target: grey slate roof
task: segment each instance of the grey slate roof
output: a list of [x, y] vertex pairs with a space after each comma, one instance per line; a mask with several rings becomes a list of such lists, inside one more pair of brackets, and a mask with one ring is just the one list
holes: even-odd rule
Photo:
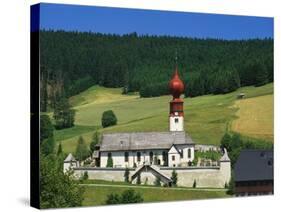
[[100, 147], [100, 151], [121, 151], [134, 150], [157, 149], [169, 149], [173, 144], [177, 145], [184, 144], [194, 144], [191, 138], [184, 132], [137, 132], [135, 133], [113, 133], [103, 134]]
[[267, 150], [242, 150], [235, 165], [234, 173], [235, 175], [235, 181], [245, 181], [266, 180], [273, 180], [273, 151]]

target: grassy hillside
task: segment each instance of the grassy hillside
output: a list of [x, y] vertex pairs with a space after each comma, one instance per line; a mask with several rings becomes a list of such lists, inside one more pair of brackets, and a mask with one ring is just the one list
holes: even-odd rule
[[272, 120], [273, 114], [273, 95], [266, 95], [242, 100], [236, 101], [235, 106], [240, 109], [237, 111], [237, 115], [239, 118], [234, 120], [231, 128], [232, 130], [248, 136], [256, 138], [260, 138], [273, 141], [273, 118]]
[[[117, 88], [103, 88], [98, 86], [94, 86], [78, 95], [74, 96], [70, 99], [76, 110], [76, 126], [72, 129], [56, 131], [55, 138], [61, 142], [65, 152], [71, 152], [75, 150], [78, 136], [83, 135], [87, 143], [90, 143], [93, 132], [96, 127], [100, 128], [101, 124], [101, 119], [102, 113], [106, 110], [112, 109], [115, 113], [118, 119], [118, 125], [104, 129], [100, 129], [101, 132], [122, 132], [145, 131], [168, 131], [168, 120], [169, 102], [172, 96], [166, 96], [151, 98], [139, 98], [137, 94], [125, 95], [121, 95], [121, 89]], [[273, 98], [273, 83], [260, 87], [255, 87], [251, 86], [241, 88], [234, 92], [223, 95], [208, 95], [192, 98], [185, 98], [184, 108], [185, 112], [185, 131], [190, 134], [196, 143], [209, 144], [219, 144], [221, 138], [227, 129], [230, 129], [230, 125], [232, 121], [240, 116], [239, 107], [244, 107], [244, 104], [239, 104], [236, 98], [237, 94], [241, 92], [246, 93], [246, 99], [240, 102], [256, 98], [255, 97], [270, 95], [266, 98]], [[273, 107], [269, 107], [272, 102], [267, 101], [259, 101], [253, 104], [259, 104], [262, 109], [264, 102], [269, 105], [268, 109], [273, 111]], [[268, 118], [267, 123], [273, 120], [273, 116], [270, 112], [263, 115]], [[253, 113], [264, 113], [257, 109], [252, 111], [251, 107], [247, 107]], [[246, 124], [243, 132], [240, 130], [239, 132], [249, 135], [245, 131], [250, 128]], [[264, 125], [263, 119], [259, 119], [258, 125]], [[273, 129], [273, 124], [267, 127]], [[237, 125], [235, 121], [233, 126]]]

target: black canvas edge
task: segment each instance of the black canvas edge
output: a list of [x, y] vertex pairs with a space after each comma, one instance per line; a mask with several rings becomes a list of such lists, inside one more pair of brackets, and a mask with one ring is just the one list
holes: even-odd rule
[[40, 47], [39, 42], [40, 16], [40, 4], [30, 6], [30, 96], [31, 94], [30, 103], [31, 116], [30, 121], [30, 139], [31, 137], [30, 146], [30, 206], [40, 209], [40, 169], [39, 165], [40, 155], [40, 109], [40, 98], [39, 87], [40, 79], [39, 81], [40, 69], [40, 56], [39, 51]]

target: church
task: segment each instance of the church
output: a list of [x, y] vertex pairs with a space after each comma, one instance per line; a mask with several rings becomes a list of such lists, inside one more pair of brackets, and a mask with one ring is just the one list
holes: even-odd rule
[[[167, 124], [169, 124], [169, 131], [163, 132], [135, 132], [113, 133], [104, 133], [91, 158], [92, 163], [86, 166], [83, 161], [80, 164], [70, 153], [64, 161], [64, 173], [71, 169], [74, 171], [74, 175], [78, 180], [87, 172], [89, 179], [93, 179], [111, 181], [124, 181], [124, 176], [127, 170], [129, 172], [130, 183], [137, 184], [138, 180], [143, 184], [153, 185], [156, 179], [160, 179], [162, 185], [166, 185], [171, 186], [172, 180], [171, 176], [174, 170], [177, 174], [178, 181], [177, 186], [192, 187], [195, 181], [198, 187], [203, 187], [224, 188], [231, 178], [231, 163], [225, 148], [222, 152], [219, 146], [196, 144], [184, 130], [184, 102], [180, 95], [184, 93], [184, 84], [181, 80], [176, 66], [173, 76], [169, 83], [169, 87], [172, 98], [169, 104], [170, 109], [167, 115]], [[195, 160], [195, 153], [198, 152], [213, 151], [223, 153], [221, 157], [218, 161], [204, 161], [199, 159]]]
[[99, 148], [93, 155], [99, 160], [100, 167], [107, 167], [108, 159], [111, 158], [113, 163], [113, 167], [117, 168], [120, 167], [138, 167], [141, 165], [153, 165], [173, 167], [185, 167], [190, 166], [194, 158], [194, 143], [189, 135], [184, 130], [184, 111], [183, 107], [184, 101], [180, 96], [184, 91], [184, 84], [180, 78], [177, 68], [169, 84], [170, 91], [173, 97], [170, 102], [169, 125], [169, 132], [144, 132], [122, 133], [109, 133], [103, 134]]

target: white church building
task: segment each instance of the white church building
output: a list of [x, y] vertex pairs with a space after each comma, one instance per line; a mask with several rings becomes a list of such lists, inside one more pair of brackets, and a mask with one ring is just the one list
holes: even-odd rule
[[192, 163], [195, 157], [195, 151], [206, 151], [216, 149], [218, 151], [219, 147], [195, 144], [191, 138], [184, 130], [184, 114], [183, 105], [184, 101], [180, 97], [184, 90], [184, 85], [180, 78], [176, 67], [175, 73], [169, 84], [170, 91], [173, 97], [170, 102], [169, 123], [169, 131], [163, 132], [143, 132], [103, 133], [101, 140], [93, 154], [94, 166], [83, 166], [79, 167], [79, 164], [71, 154], [65, 159], [64, 168], [65, 173], [69, 169], [73, 169], [77, 177], [83, 176], [84, 172], [88, 172], [89, 179], [96, 179], [114, 181], [124, 181], [124, 173], [126, 169], [130, 169], [130, 179], [132, 183], [136, 183], [137, 177], [140, 177], [142, 182], [152, 185], [156, 178], [160, 178], [162, 184], [171, 185], [171, 175], [172, 171], [178, 172], [178, 185], [191, 187], [195, 180], [198, 187], [213, 187], [222, 188], [230, 181], [231, 173], [231, 167], [229, 158], [225, 149], [224, 154], [219, 161], [214, 164], [207, 167]]
[[100, 160], [100, 167], [107, 167], [108, 158], [111, 157], [113, 162], [113, 167], [137, 167], [146, 164], [163, 166], [174, 167], [182, 166], [181, 167], [187, 166], [194, 160], [194, 143], [189, 135], [184, 130], [184, 124], [183, 101], [180, 97], [184, 90], [184, 85], [179, 77], [177, 67], [172, 79], [169, 84], [170, 91], [174, 98], [170, 102], [169, 127], [170, 128], [169, 132], [145, 132], [123, 133], [113, 133], [103, 134], [102, 137], [99, 151], [94, 153], [94, 155], [98, 155]]

